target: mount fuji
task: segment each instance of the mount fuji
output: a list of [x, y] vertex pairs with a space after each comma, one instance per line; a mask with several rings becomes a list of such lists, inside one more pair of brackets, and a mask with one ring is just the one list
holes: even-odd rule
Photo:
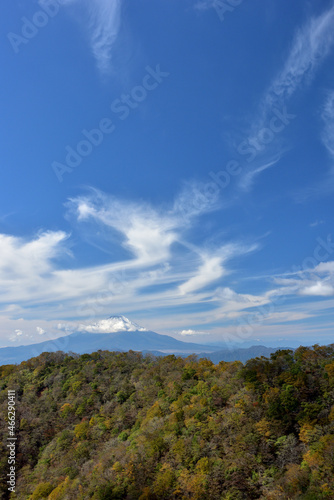
[[37, 356], [43, 352], [52, 352], [57, 351], [72, 352], [80, 354], [91, 353], [99, 350], [120, 351], [141, 351], [162, 354], [173, 354], [180, 355], [189, 354], [212, 353], [220, 349], [219, 347], [203, 345], [189, 342], [184, 342], [169, 336], [156, 333], [134, 323], [124, 316], [111, 316], [109, 318], [90, 325], [80, 325], [77, 331], [69, 335], [41, 343], [22, 346], [0, 348], [0, 364], [4, 364], [19, 363], [33, 357]]

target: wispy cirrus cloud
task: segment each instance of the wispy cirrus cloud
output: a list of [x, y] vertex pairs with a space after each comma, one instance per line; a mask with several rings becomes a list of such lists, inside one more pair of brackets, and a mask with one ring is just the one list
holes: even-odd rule
[[257, 176], [266, 170], [272, 167], [279, 162], [280, 158], [277, 158], [271, 161], [270, 161], [252, 169], [250, 169], [243, 175], [239, 184], [240, 188], [245, 191], [249, 191], [252, 187], [255, 180]]
[[176, 228], [180, 226], [180, 222], [172, 213], [170, 216], [164, 215], [147, 204], [144, 203], [140, 204], [122, 201], [112, 196], [107, 196], [100, 192], [94, 191], [91, 195], [71, 199], [68, 205], [70, 211], [80, 223], [92, 219], [108, 228], [115, 230], [122, 236], [122, 246], [136, 257], [133, 261], [133, 265], [138, 266], [150, 265], [164, 261], [169, 258], [171, 245], [178, 239]]
[[[62, 0], [61, 5], [68, 7], [74, 7], [74, 16], [78, 19], [80, 16], [80, 22], [84, 24], [83, 28], [87, 30], [87, 35], [89, 39], [91, 51], [96, 61], [97, 66], [101, 74], [106, 74], [110, 71], [112, 63], [112, 51], [120, 30], [121, 20], [121, 14], [122, 0]], [[48, 0], [40, 0], [40, 4], [49, 4]], [[77, 14], [76, 9], [82, 10], [83, 16]]]
[[[287, 105], [295, 93], [311, 83], [318, 69], [332, 50], [334, 43], [334, 6], [319, 15], [310, 17], [295, 33], [284, 64], [266, 89], [259, 105], [258, 111], [250, 123], [250, 130], [247, 141], [243, 141], [258, 155], [256, 162], [252, 161], [248, 169], [246, 169], [240, 179], [239, 188], [249, 190], [256, 176], [275, 164], [284, 151], [279, 139], [283, 130], [295, 116], [287, 112]], [[271, 125], [274, 116], [282, 115], [282, 109], [286, 118], [278, 132]], [[265, 132], [271, 135], [271, 140], [256, 151], [253, 146], [262, 142], [262, 136]], [[332, 117], [331, 105], [333, 101], [329, 98], [325, 112], [324, 120], [330, 121]], [[327, 131], [323, 139], [327, 148], [331, 142], [332, 130], [328, 124]], [[262, 163], [258, 165], [262, 157]]]
[[223, 276], [226, 272], [222, 264], [223, 260], [222, 257], [214, 256], [203, 257], [203, 263], [199, 267], [195, 276], [191, 277], [189, 280], [182, 284], [179, 288], [181, 295], [183, 295], [187, 293], [191, 293], [197, 290], [202, 288]]
[[332, 90], [328, 92], [320, 114], [323, 128], [320, 135], [322, 142], [326, 149], [331, 162], [330, 166], [325, 176], [313, 184], [294, 193], [295, 199], [299, 202], [303, 202], [311, 198], [330, 195], [334, 190], [334, 91]]
[[219, 199], [219, 189], [208, 189], [207, 184], [193, 181], [184, 182], [182, 190], [176, 198], [172, 208], [172, 213], [181, 220], [183, 224], [187, 224], [195, 217], [204, 213], [210, 213], [222, 207], [222, 203]]
[[298, 90], [303, 83], [311, 83], [316, 71], [320, 65], [329, 54], [334, 44], [334, 4], [332, 7], [318, 16], [312, 16], [301, 28], [297, 30], [294, 36], [289, 54], [283, 67], [274, 79], [268, 89], [263, 100], [262, 107], [263, 119], [276, 103], [287, 102], [290, 97]]
[[226, 264], [232, 259], [240, 255], [244, 255], [257, 249], [257, 244], [245, 246], [240, 244], [226, 244], [217, 249], [209, 254], [198, 248], [198, 254], [201, 260], [198, 267], [191, 278], [180, 285], [179, 290], [181, 295], [190, 294], [204, 288], [208, 285], [214, 283], [222, 277], [228, 275], [230, 272]]
[[3, 286], [6, 283], [14, 283], [16, 278], [24, 279], [27, 283], [33, 283], [36, 276], [41, 276], [49, 274], [53, 268], [52, 261], [62, 253], [69, 253], [64, 244], [69, 235], [62, 231], [48, 231], [38, 234], [35, 238], [29, 241], [25, 241], [24, 239], [4, 234], [0, 234], [0, 246], [1, 250], [0, 269], [0, 275], [3, 280]]
[[[333, 90], [328, 93], [327, 98], [325, 102], [321, 116], [324, 124], [324, 129], [322, 135], [322, 140], [332, 160], [334, 160], [334, 92]], [[334, 172], [334, 164], [333, 166], [333, 174]]]
[[334, 261], [329, 261], [327, 262], [322, 262], [313, 268], [295, 272], [281, 277], [277, 277], [273, 280], [277, 284], [282, 286], [278, 293], [285, 294], [291, 294], [304, 296], [325, 297], [334, 296]]
[[89, 33], [92, 52], [97, 62], [98, 69], [103, 73], [107, 73], [109, 71], [112, 60], [112, 50], [119, 32], [121, 21], [121, 10], [122, 0], [88, 0], [86, 2], [89, 15]]

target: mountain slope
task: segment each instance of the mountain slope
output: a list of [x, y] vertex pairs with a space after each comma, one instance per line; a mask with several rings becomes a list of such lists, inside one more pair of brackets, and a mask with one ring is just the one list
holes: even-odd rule
[[39, 355], [43, 352], [52, 352], [61, 351], [82, 354], [95, 352], [99, 350], [118, 351], [139, 351], [160, 356], [171, 354], [186, 356], [190, 354], [195, 354], [200, 358], [207, 358], [216, 363], [223, 361], [240, 361], [244, 362], [254, 357], [269, 356], [278, 349], [261, 346], [254, 346], [247, 348], [227, 349], [223, 350], [217, 346], [199, 344], [181, 341], [167, 335], [162, 335], [146, 329], [132, 322], [124, 316], [113, 316], [107, 319], [88, 326], [81, 325], [82, 330], [60, 338], [53, 340], [31, 345], [0, 348], [0, 365], [19, 363]]
[[[247, 348], [241, 348], [230, 350], [220, 350], [210, 353], [205, 352], [198, 355], [199, 358], [204, 357], [209, 359], [216, 364], [222, 361], [230, 362], [231, 361], [238, 361], [245, 362], [250, 359], [263, 356], [270, 357], [270, 355], [278, 350], [278, 348], [273, 348], [264, 346], [254, 346]], [[291, 348], [279, 348], [282, 350]]]
[[164, 354], [186, 354], [206, 352], [210, 353], [218, 349], [217, 347], [209, 346], [193, 343], [180, 341], [169, 336], [156, 333], [142, 328], [139, 330], [132, 330], [132, 324], [127, 326], [127, 330], [118, 331], [109, 333], [100, 333], [76, 332], [72, 334], [61, 338], [32, 345], [0, 348], [0, 364], [6, 364], [19, 363], [23, 361], [37, 356], [43, 352], [53, 352], [57, 351], [74, 352], [79, 354], [90, 353], [100, 350], [119, 351], [160, 351]]

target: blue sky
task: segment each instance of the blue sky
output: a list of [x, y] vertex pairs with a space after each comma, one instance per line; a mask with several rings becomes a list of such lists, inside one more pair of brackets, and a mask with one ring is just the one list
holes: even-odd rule
[[147, 328], [184, 340], [229, 345], [256, 344], [293, 346], [333, 342], [334, 270], [333, 199], [334, 187], [334, 5], [332, 1], [313, 2], [282, 0], [135, 0], [3, 0], [1, 22], [1, 80], [0, 285], [0, 346], [19, 345], [52, 339], [119, 313]]

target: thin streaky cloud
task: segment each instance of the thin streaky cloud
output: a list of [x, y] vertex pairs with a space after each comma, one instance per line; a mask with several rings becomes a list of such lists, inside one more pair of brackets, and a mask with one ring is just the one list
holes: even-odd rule
[[323, 129], [321, 135], [321, 140], [327, 151], [332, 163], [329, 168], [324, 178], [320, 180], [311, 186], [308, 186], [297, 191], [293, 195], [296, 201], [300, 203], [304, 202], [311, 198], [323, 197], [332, 194], [334, 190], [334, 114], [334, 90], [331, 90], [327, 95], [327, 97], [321, 111], [321, 117], [323, 124]]
[[[87, 30], [90, 43], [91, 51], [96, 61], [97, 66], [101, 74], [108, 74], [112, 67], [112, 50], [118, 36], [121, 23], [121, 12], [122, 0], [62, 0], [61, 5], [66, 7], [71, 6], [78, 6], [84, 10], [85, 16], [81, 17], [83, 23], [88, 23], [83, 28]], [[41, 5], [48, 5], [48, 0], [40, 0]]]
[[245, 191], [249, 191], [252, 187], [256, 177], [261, 173], [266, 170], [270, 168], [279, 162], [280, 158], [277, 158], [258, 167], [252, 170], [247, 172], [242, 178], [239, 184], [240, 188]]
[[266, 109], [271, 108], [278, 101], [282, 101], [286, 102], [305, 80], [310, 82], [319, 66], [330, 52], [334, 42], [334, 4], [331, 8], [317, 17], [313, 17], [300, 29], [296, 32], [289, 55], [283, 68], [272, 83], [264, 99], [264, 105]]
[[226, 271], [224, 269], [222, 265], [222, 259], [217, 256], [211, 256], [206, 258], [199, 268], [196, 275], [189, 280], [182, 284], [179, 288], [181, 295], [183, 295], [187, 293], [191, 293], [206, 286], [207, 285], [217, 280], [224, 275]]
[[287, 102], [303, 83], [310, 83], [320, 65], [330, 53], [334, 42], [334, 4], [330, 9], [324, 12], [317, 17], [313, 16], [300, 28], [296, 32], [293, 38], [290, 50], [285, 63], [271, 83], [265, 93], [261, 103], [258, 115], [253, 122], [251, 128], [253, 137], [257, 137], [261, 129], [266, 126], [268, 119], [274, 108], [287, 104]]
[[282, 287], [274, 293], [292, 294], [304, 296], [320, 296], [325, 297], [330, 296], [334, 296], [334, 261], [330, 261], [326, 262], [322, 262], [313, 268], [289, 273], [280, 277], [275, 277], [273, 281]]
[[[289, 100], [302, 86], [310, 83], [313, 79], [317, 70], [329, 54], [334, 44], [334, 3], [331, 8], [319, 15], [311, 17], [303, 26], [296, 31], [285, 63], [267, 89], [260, 105], [259, 111], [252, 123], [249, 143], [258, 138], [262, 129], [268, 126], [268, 120], [274, 109], [284, 108]], [[330, 183], [326, 182], [318, 186], [313, 186], [299, 194], [295, 195], [297, 201], [302, 201], [314, 193], [331, 192], [333, 188], [333, 183], [331, 178]], [[254, 167], [252, 171], [246, 173], [241, 180], [240, 187], [250, 187], [255, 176], [265, 170]], [[265, 149], [268, 156], [273, 149], [275, 141]], [[327, 146], [328, 148], [328, 135], [326, 135]], [[330, 119], [326, 114], [326, 120]], [[327, 106], [330, 106], [330, 99]]]
[[134, 203], [128, 203], [120, 201], [113, 197], [106, 197], [101, 192], [92, 197], [80, 197], [70, 200], [69, 208], [80, 223], [81, 222], [91, 219], [104, 225], [112, 230], [116, 230], [123, 238], [123, 247], [131, 252], [136, 258], [141, 265], [161, 262], [168, 258], [170, 254], [170, 247], [177, 239], [177, 222], [175, 217], [162, 216], [156, 211], [146, 204], [139, 205]]
[[107, 73], [110, 69], [112, 62], [112, 49], [119, 32], [121, 20], [121, 0], [89, 0], [89, 3], [87, 2], [89, 13], [89, 25], [91, 48], [93, 54], [97, 62], [97, 66], [101, 73]]
[[322, 135], [322, 140], [331, 158], [334, 160], [334, 91], [332, 90], [328, 95], [324, 106], [322, 114], [322, 118], [324, 125], [324, 129]]

